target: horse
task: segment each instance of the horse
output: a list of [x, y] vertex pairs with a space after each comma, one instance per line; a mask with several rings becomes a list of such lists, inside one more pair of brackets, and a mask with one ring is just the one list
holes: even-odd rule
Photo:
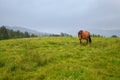
[[81, 29], [78, 33], [78, 37], [80, 41], [80, 45], [82, 42], [82, 40], [86, 40], [87, 42], [87, 44], [92, 42], [90, 35], [90, 32], [82, 30]]

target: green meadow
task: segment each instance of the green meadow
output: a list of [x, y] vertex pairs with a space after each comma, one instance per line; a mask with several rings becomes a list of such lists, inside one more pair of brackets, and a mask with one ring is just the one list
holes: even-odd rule
[[77, 37], [40, 37], [38, 38], [27, 38], [19, 39], [1, 40], [0, 43], [0, 80], [120, 80], [120, 38], [93, 38], [92, 36], [92, 43], [87, 45], [84, 43], [80, 45]]

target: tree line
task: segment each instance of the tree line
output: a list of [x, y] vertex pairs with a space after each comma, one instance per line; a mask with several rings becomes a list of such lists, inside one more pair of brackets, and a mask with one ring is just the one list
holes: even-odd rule
[[[91, 34], [91, 37], [105, 37], [105, 36], [98, 34], [99, 35], [95, 34]], [[109, 36], [112, 38], [118, 38], [120, 36], [114, 35]]]
[[[36, 37], [41, 36], [39, 35], [31, 34], [26, 31], [27, 32], [22, 32], [18, 30], [17, 31], [11, 30], [13, 29], [8, 29], [4, 26], [0, 27], [0, 40], [9, 39], [22, 38]], [[72, 35], [65, 33], [61, 32], [61, 34], [51, 34], [43, 33], [42, 36], [48, 36], [53, 37], [51, 36], [56, 37], [61, 37], [59, 36], [64, 37], [71, 36], [72, 38]], [[101, 35], [97, 34], [99, 35], [93, 34], [92, 33], [91, 37], [106, 37]], [[119, 37], [117, 35], [112, 35], [111, 37], [115, 38]]]
[[105, 37], [105, 36], [98, 34], [91, 34], [91, 37]]
[[7, 29], [5, 26], [1, 26], [0, 29], [0, 40], [10, 39], [21, 38], [25, 38], [36, 37], [40, 36], [39, 37], [45, 36], [52, 37], [63, 37], [72, 36], [72, 35], [65, 33], [61, 32], [61, 34], [56, 34], [42, 33], [38, 35], [32, 34], [31, 34], [27, 32], [22, 32], [18, 30], [16, 31], [11, 29]]
[[0, 27], [0, 40], [9, 39], [22, 38], [36, 37], [38, 35], [27, 33], [29, 32], [22, 32], [18, 30], [16, 31], [9, 29], [8, 30], [5, 26], [1, 26], [3, 27]]

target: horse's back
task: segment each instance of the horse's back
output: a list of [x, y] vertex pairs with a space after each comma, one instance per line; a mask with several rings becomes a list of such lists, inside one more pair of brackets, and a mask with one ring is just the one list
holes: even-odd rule
[[83, 31], [81, 37], [82, 35], [82, 38], [86, 39], [87, 38], [91, 35], [90, 34], [88, 31]]
[[83, 31], [83, 35], [87, 36], [88, 38], [90, 34], [88, 31], [87, 31]]

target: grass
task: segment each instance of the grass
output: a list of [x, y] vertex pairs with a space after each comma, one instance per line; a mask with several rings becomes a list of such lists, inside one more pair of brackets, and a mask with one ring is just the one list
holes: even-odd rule
[[120, 38], [92, 38], [92, 44], [87, 45], [84, 43], [80, 46], [78, 38], [74, 37], [43, 37], [41, 38], [27, 38], [21, 39], [1, 40], [0, 43], [0, 80], [120, 80]]

